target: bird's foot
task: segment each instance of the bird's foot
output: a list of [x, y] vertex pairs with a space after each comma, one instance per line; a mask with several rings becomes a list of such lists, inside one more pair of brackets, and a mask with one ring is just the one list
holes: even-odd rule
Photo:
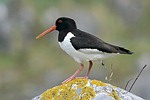
[[72, 76], [68, 78], [62, 82], [62, 84], [66, 83], [74, 79], [76, 77], [72, 77]]
[[62, 84], [66, 83], [74, 79], [75, 78], [88, 79], [88, 76], [83, 76], [85, 77], [70, 77], [63, 81]]

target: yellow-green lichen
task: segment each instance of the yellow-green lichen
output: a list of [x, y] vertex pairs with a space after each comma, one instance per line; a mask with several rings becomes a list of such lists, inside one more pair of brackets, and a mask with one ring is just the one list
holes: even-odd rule
[[108, 85], [100, 81], [96, 80], [91, 80], [91, 82], [93, 85], [100, 86], [106, 86]]
[[[90, 100], [90, 98], [94, 98], [96, 94], [94, 90], [94, 89], [89, 86], [86, 86], [82, 88], [82, 92], [80, 93], [84, 96], [82, 96], [82, 100], [86, 100]], [[87, 98], [88, 98], [89, 99], [87, 99]]]
[[[90, 100], [90, 99], [95, 97], [96, 94], [93, 88], [89, 86], [86, 86], [88, 82], [88, 79], [85, 79], [77, 78], [67, 83], [65, 83], [59, 86], [57, 86], [48, 90], [42, 94], [42, 98], [39, 100], [73, 100], [71, 99], [76, 100], [80, 100], [78, 99], [86, 100]], [[77, 89], [81, 89], [80, 93], [77, 92]]]
[[75, 79], [67, 83], [68, 85], [68, 83], [72, 84], [76, 84], [78, 88], [85, 86], [88, 82], [88, 79], [80, 78], [75, 78]]
[[112, 96], [115, 100], [120, 100], [120, 98], [115, 90], [112, 90], [112, 93], [108, 95]]

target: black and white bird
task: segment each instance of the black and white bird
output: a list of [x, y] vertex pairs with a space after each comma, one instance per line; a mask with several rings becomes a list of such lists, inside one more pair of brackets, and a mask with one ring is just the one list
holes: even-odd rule
[[82, 70], [84, 66], [83, 63], [83, 61], [88, 61], [89, 63], [89, 67], [87, 72], [85, 76], [81, 78], [88, 78], [90, 70], [91, 70], [93, 64], [92, 61], [95, 60], [101, 60], [105, 58], [109, 57], [113, 55], [122, 54], [130, 54], [134, 53], [124, 48], [107, 43], [100, 39], [95, 36], [92, 35], [86, 32], [82, 31], [78, 29], [77, 28], [75, 21], [73, 19], [65, 17], [61, 17], [56, 20], [55, 25], [45, 31], [35, 38], [37, 39], [53, 31], [53, 30], [57, 30], [59, 31], [58, 40], [60, 47], [69, 55], [77, 62], [81, 65], [80, 66], [78, 70], [70, 77], [63, 82], [64, 83], [69, 81], [75, 78]]

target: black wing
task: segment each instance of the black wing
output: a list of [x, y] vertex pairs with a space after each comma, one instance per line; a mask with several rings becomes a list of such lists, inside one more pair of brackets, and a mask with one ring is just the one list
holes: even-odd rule
[[109, 53], [113, 53], [128, 54], [132, 54], [132, 52], [128, 50], [121, 47], [109, 44], [94, 36], [85, 32], [81, 31], [77, 29], [73, 31], [73, 34], [76, 36], [72, 38], [71, 37], [71, 42], [73, 46], [76, 50], [85, 49], [96, 49], [103, 52]]

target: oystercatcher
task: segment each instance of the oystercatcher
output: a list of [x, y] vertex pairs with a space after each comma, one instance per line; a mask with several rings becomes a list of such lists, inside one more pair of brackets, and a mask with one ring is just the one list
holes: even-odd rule
[[92, 61], [95, 60], [101, 60], [108, 57], [112, 55], [121, 54], [130, 54], [134, 53], [122, 47], [117, 46], [107, 43], [100, 39], [95, 36], [88, 33], [80, 30], [79, 29], [78, 30], [75, 22], [73, 19], [65, 17], [61, 17], [56, 20], [55, 25], [45, 31], [35, 38], [38, 39], [43, 36], [55, 30], [57, 30], [59, 31], [58, 40], [60, 47], [69, 55], [77, 62], [81, 65], [80, 66], [78, 70], [70, 77], [63, 82], [61, 83], [67, 82], [75, 78], [82, 70], [84, 66], [83, 63], [83, 61], [88, 61], [89, 63], [89, 67], [87, 72], [85, 76], [81, 78], [88, 78], [90, 70], [91, 70], [93, 64]]

